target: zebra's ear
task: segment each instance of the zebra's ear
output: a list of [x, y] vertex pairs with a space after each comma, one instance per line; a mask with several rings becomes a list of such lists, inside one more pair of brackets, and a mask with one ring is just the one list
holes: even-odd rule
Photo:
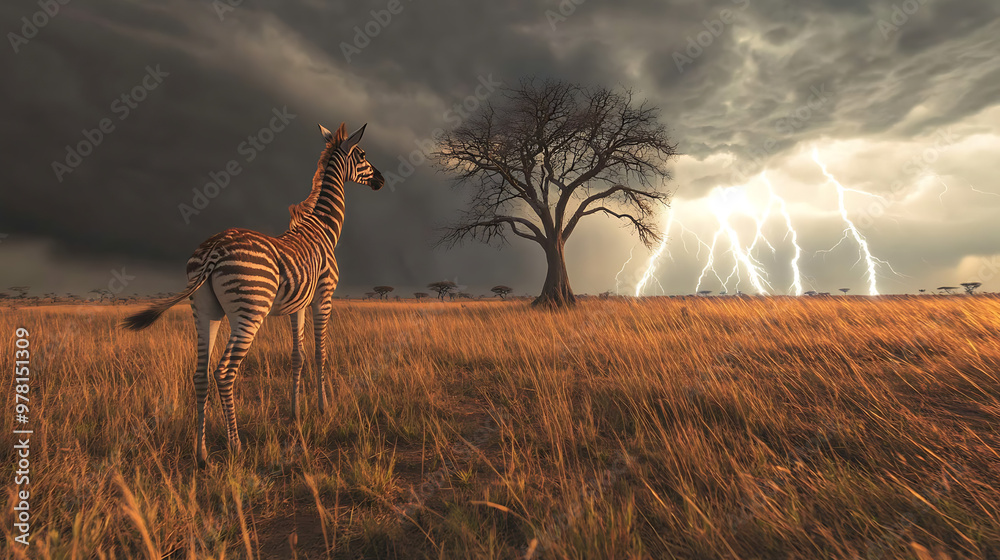
[[347, 138], [347, 133], [346, 124], [342, 122], [332, 142], [338, 145], [342, 144]]
[[320, 131], [324, 138], [328, 143], [334, 141], [334, 137], [333, 133], [320, 124], [318, 126]]
[[366, 128], [367, 124], [365, 124], [355, 132], [341, 144], [341, 149], [346, 153], [350, 154], [351, 151], [360, 141]]

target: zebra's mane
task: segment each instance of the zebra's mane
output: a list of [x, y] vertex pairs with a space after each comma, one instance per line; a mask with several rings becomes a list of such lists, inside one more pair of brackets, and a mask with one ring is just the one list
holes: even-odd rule
[[289, 230], [293, 229], [302, 222], [304, 218], [312, 213], [322, 191], [323, 180], [328, 163], [334, 152], [347, 138], [346, 123], [341, 123], [332, 141], [328, 141], [319, 159], [316, 172], [313, 177], [311, 191], [308, 197], [300, 203], [289, 206], [290, 219]]

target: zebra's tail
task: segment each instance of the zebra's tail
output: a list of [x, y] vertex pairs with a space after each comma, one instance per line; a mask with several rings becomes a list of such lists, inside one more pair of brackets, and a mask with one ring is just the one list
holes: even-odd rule
[[191, 296], [206, 282], [217, 263], [218, 255], [214, 253], [217, 243], [211, 245], [203, 254], [208, 254], [199, 271], [198, 276], [190, 280], [184, 291], [154, 304], [142, 311], [125, 318], [121, 324], [123, 328], [136, 331], [145, 329], [152, 325], [166, 311], [178, 303]]

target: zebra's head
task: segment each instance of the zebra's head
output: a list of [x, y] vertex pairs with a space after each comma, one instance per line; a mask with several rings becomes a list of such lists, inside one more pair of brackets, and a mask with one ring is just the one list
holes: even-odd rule
[[366, 128], [366, 124], [347, 137], [346, 126], [343, 122], [335, 135], [321, 125], [319, 127], [329, 147], [334, 147], [343, 153], [346, 163], [346, 180], [369, 186], [374, 190], [379, 190], [383, 186], [385, 181], [382, 175], [366, 158], [364, 150], [358, 145]]

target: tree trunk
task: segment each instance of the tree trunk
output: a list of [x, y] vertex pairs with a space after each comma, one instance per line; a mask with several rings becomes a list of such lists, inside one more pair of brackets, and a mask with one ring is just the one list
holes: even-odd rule
[[547, 273], [541, 294], [533, 301], [532, 305], [555, 308], [572, 306], [576, 304], [576, 299], [571, 289], [565, 263], [564, 244], [560, 241], [555, 241], [545, 248], [547, 264]]

